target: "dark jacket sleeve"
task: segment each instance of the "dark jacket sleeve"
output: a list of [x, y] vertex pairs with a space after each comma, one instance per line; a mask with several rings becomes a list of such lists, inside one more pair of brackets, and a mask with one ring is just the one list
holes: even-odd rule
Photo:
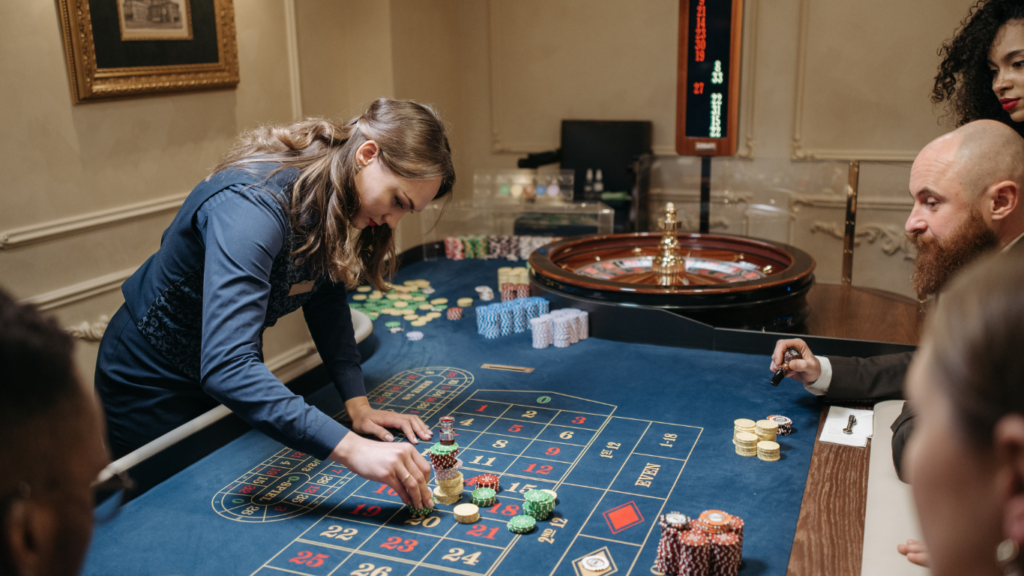
[[893, 461], [897, 474], [901, 480], [905, 482], [902, 465], [904, 451], [914, 428], [914, 414], [909, 404], [905, 402], [901, 413], [893, 423], [891, 429], [893, 433], [892, 442], [892, 451]]
[[312, 297], [303, 307], [303, 313], [318, 351], [341, 397], [346, 400], [366, 395], [360, 363], [361, 357], [355, 341], [354, 330], [344, 284], [326, 283], [319, 287]]
[[325, 460], [348, 431], [340, 424], [292, 392], [272, 374], [262, 361], [261, 330], [266, 314], [271, 286], [269, 280], [273, 261], [284, 245], [286, 230], [283, 209], [269, 193], [254, 189], [239, 190], [227, 189], [209, 199], [197, 214], [195, 225], [205, 244], [201, 364], [201, 385], [208, 394], [226, 406], [255, 428], [291, 447]]
[[832, 402], [875, 402], [883, 400], [903, 398], [903, 383], [913, 352], [902, 353], [864, 358], [828, 357], [832, 367], [832, 378], [824, 398]]

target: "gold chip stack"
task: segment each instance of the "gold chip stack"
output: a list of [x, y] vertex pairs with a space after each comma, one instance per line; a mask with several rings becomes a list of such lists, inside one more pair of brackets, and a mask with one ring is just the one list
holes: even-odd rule
[[471, 524], [480, 521], [479, 507], [473, 504], [462, 504], [457, 506], [453, 510], [456, 521], [461, 524]]
[[748, 419], [742, 418], [734, 421], [734, 434], [733, 443], [736, 444], [736, 436], [740, 433], [746, 433], [755, 434], [755, 421]]
[[776, 422], [769, 420], [759, 420], [755, 426], [755, 435], [762, 441], [775, 442], [777, 438], [778, 426]]
[[459, 501], [461, 497], [461, 493], [450, 494], [444, 491], [441, 486], [437, 486], [433, 491], [433, 496], [435, 501], [441, 504], [448, 505], [452, 505]]
[[742, 456], [749, 457], [757, 455], [758, 453], [757, 447], [758, 443], [758, 437], [754, 434], [746, 432], [741, 432], [736, 434], [735, 441], [735, 449], [736, 453]]
[[757, 455], [760, 460], [771, 462], [778, 461], [780, 458], [780, 445], [773, 441], [761, 441], [756, 444], [756, 449]]

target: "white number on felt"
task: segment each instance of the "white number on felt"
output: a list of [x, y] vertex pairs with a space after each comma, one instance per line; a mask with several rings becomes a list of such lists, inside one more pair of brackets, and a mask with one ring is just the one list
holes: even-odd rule
[[388, 566], [375, 567], [375, 565], [367, 563], [359, 564], [359, 569], [356, 570], [350, 573], [351, 576], [383, 576], [391, 573], [392, 568]]
[[443, 556], [442, 559], [454, 562], [461, 561], [466, 564], [472, 566], [476, 565], [479, 561], [481, 553], [479, 551], [471, 554], [465, 555], [465, 551], [460, 548], [451, 548], [448, 554]]
[[325, 531], [320, 534], [322, 536], [348, 541], [352, 539], [358, 532], [358, 530], [353, 528], [344, 528], [340, 526], [331, 525], [327, 531]]
[[425, 518], [410, 518], [405, 520], [404, 524], [417, 525], [421, 525], [426, 528], [432, 528], [440, 523], [440, 518], [437, 516], [429, 516]]
[[571, 439], [573, 436], [573, 431], [564, 431], [566, 432], [563, 432], [558, 436], [562, 439]]
[[501, 439], [503, 440], [498, 440], [491, 446], [494, 447], [499, 448], [503, 448], [507, 446], [507, 440]]
[[537, 411], [529, 410], [522, 415], [523, 418], [533, 418], [537, 415]]
[[460, 425], [465, 426], [471, 426], [474, 420], [473, 418], [470, 418], [463, 421], [460, 421]]

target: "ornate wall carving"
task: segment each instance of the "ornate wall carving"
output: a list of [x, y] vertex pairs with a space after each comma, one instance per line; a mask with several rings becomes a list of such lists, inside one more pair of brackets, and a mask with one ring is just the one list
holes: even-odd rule
[[[902, 252], [904, 259], [913, 261], [915, 254], [913, 245], [907, 238], [903, 230], [893, 225], [879, 225], [870, 223], [862, 225], [858, 224], [856, 233], [855, 246], [859, 246], [862, 239], [873, 245], [878, 241], [878, 245], [886, 255], [892, 256]], [[811, 233], [822, 232], [841, 240], [844, 238], [845, 226], [841, 223], [815, 221], [810, 228]]]

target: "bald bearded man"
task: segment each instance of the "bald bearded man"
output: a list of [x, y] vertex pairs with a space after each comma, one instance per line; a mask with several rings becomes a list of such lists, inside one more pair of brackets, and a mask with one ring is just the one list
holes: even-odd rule
[[[991, 120], [981, 120], [967, 124], [929, 143], [918, 155], [911, 170], [910, 192], [915, 204], [905, 226], [908, 237], [917, 249], [912, 285], [921, 298], [938, 293], [957, 272], [982, 254], [996, 249], [1009, 250], [1024, 257], [1024, 207], [1019, 206], [1024, 188], [1024, 139], [1007, 125]], [[789, 377], [801, 382], [809, 392], [831, 402], [860, 402], [903, 398], [903, 382], [912, 354], [908, 353], [862, 358], [816, 357], [802, 339], [788, 339], [777, 341], [770, 368], [774, 373], [782, 363], [784, 353], [789, 347], [798, 350], [802, 357], [789, 362]], [[912, 412], [905, 404], [903, 412], [893, 425], [893, 461], [902, 479], [901, 463], [903, 450], [912, 430]]]

